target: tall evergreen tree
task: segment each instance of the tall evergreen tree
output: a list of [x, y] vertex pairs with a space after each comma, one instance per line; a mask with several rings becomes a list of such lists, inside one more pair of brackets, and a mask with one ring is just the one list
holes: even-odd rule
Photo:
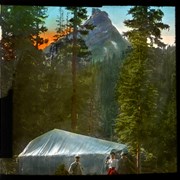
[[[148, 55], [148, 47], [156, 44], [161, 47], [165, 45], [160, 41], [161, 37], [160, 29], [161, 30], [169, 28], [169, 26], [162, 23], [163, 12], [160, 10], [151, 9], [149, 6], [135, 6], [130, 9], [127, 13], [132, 15], [133, 20], [125, 20], [124, 23], [127, 26], [133, 29], [123, 34], [127, 36], [132, 46], [132, 51], [124, 62], [121, 69], [119, 81], [117, 89], [118, 95], [118, 100], [120, 109], [120, 113], [117, 119], [116, 124], [116, 131], [118, 135], [120, 141], [129, 144], [134, 155], [136, 154], [137, 166], [137, 173], [141, 173], [141, 148], [145, 147], [152, 130], [155, 125], [157, 114], [156, 110], [157, 106], [157, 89], [154, 85], [150, 79], [152, 73], [154, 68], [150, 62]], [[150, 44], [148, 41], [149, 38]]]
[[83, 21], [87, 19], [87, 12], [86, 8], [80, 7], [67, 7], [66, 9], [70, 11], [73, 17], [69, 20], [70, 22], [70, 28], [74, 29], [73, 30], [72, 35], [72, 91], [71, 116], [71, 125], [72, 131], [76, 131], [77, 127], [77, 67], [78, 57], [80, 57], [86, 59], [86, 57], [90, 55], [90, 54], [86, 45], [84, 41], [80, 36], [87, 35], [88, 31], [88, 30], [93, 29], [93, 26], [89, 25], [83, 26], [83, 29], [82, 26]]
[[[1, 17], [2, 32], [1, 47], [2, 57], [1, 61], [4, 72], [4, 73], [1, 80], [6, 79], [6, 83], [3, 83], [3, 90], [5, 90], [5, 86], [12, 87], [13, 74], [15, 73], [16, 66], [19, 62], [24, 53], [31, 49], [33, 52], [34, 50], [32, 44], [33, 42], [35, 46], [35, 43], [33, 39], [33, 38], [38, 36], [36, 35], [44, 32], [45, 27], [43, 25], [41, 28], [36, 26], [38, 23], [39, 25], [44, 23], [44, 18], [46, 18], [45, 14], [47, 8], [42, 7], [38, 6], [18, 6], [2, 5], [1, 8]], [[37, 46], [41, 43], [36, 42], [36, 46]], [[13, 63], [8, 61], [13, 60]], [[9, 63], [7, 63], [3, 61], [7, 61]], [[4, 95], [4, 91], [3, 92]]]
[[[35, 92], [34, 95], [37, 95], [37, 99], [42, 97], [38, 95], [38, 86], [33, 86], [39, 79], [40, 74], [38, 71], [40, 68], [40, 63], [42, 66], [43, 59], [42, 52], [37, 50], [34, 45], [38, 46], [39, 42], [34, 43], [34, 39], [33, 38], [41, 33], [46, 29], [43, 25], [46, 17], [46, 8], [39, 6], [6, 6], [2, 5], [2, 33], [2, 58], [1, 62], [5, 61], [8, 63], [3, 63], [3, 69], [12, 72], [4, 73], [13, 78], [9, 79], [14, 82], [12, 86], [14, 92], [13, 101], [13, 111], [14, 119], [13, 117], [14, 124], [13, 128], [14, 128], [15, 151], [19, 148], [18, 138], [22, 136], [20, 131], [29, 123], [26, 122], [31, 122], [31, 119], [28, 119], [26, 115], [30, 112], [28, 108], [29, 108], [29, 104], [26, 102], [32, 102], [32, 109], [36, 107], [37, 104], [33, 98], [30, 101], [29, 97], [33, 97], [31, 92]], [[32, 129], [26, 127], [29, 137], [31, 137]], [[21, 124], [25, 123], [21, 130], [15, 126]], [[7, 62], [13, 59], [13, 63], [9, 63]], [[7, 67], [12, 64], [12, 68]], [[8, 78], [3, 76], [3, 80]], [[23, 134], [24, 137], [27, 141], [25, 134]], [[4, 86], [10, 82], [6, 82]], [[27, 111], [28, 113], [23, 114]], [[38, 23], [38, 28], [36, 27]], [[26, 95], [29, 94], [29, 96]]]

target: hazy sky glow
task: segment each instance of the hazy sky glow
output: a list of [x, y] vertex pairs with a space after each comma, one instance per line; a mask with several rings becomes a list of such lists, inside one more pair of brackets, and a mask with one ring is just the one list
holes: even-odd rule
[[[110, 20], [111, 18], [112, 23], [118, 30], [121, 34], [126, 31], [129, 30], [126, 26], [125, 28], [123, 21], [127, 19], [131, 19], [131, 15], [127, 15], [128, 11], [131, 7], [132, 6], [103, 6], [100, 8], [98, 7], [100, 10], [105, 11], [108, 13]], [[163, 30], [162, 33], [163, 42], [164, 42], [170, 45], [174, 44], [175, 40], [175, 7], [174, 7], [160, 6], [162, 7], [158, 7], [164, 12], [164, 18], [163, 16], [162, 22], [169, 25], [170, 26], [170, 30]], [[59, 7], [50, 7], [49, 6], [48, 11], [49, 16], [46, 22], [48, 23], [46, 24], [51, 34], [55, 31], [55, 28], [57, 24], [56, 21], [58, 15]], [[89, 7], [87, 9], [89, 17], [91, 14], [92, 10], [93, 9]], [[64, 12], [64, 17], [66, 17], [66, 12]], [[153, 6], [150, 8], [159, 8], [157, 7], [153, 7]], [[47, 35], [50, 38], [48, 35], [48, 32]]]
[[[98, 8], [103, 11], [105, 11], [108, 13], [109, 17], [111, 20], [113, 25], [117, 28], [120, 33], [121, 34], [126, 31], [129, 30], [128, 28], [124, 26], [124, 20], [131, 19], [131, 15], [127, 15], [128, 11], [131, 7], [132, 6], [101, 6], [103, 7]], [[162, 20], [162, 22], [169, 25], [170, 27], [169, 32], [168, 30], [164, 30], [160, 33], [162, 33], [163, 42], [169, 44], [169, 45], [173, 45], [175, 41], [175, 7], [173, 6], [167, 7], [169, 6], [160, 6], [159, 8], [164, 12], [164, 16]], [[49, 43], [53, 42], [53, 36], [55, 33], [55, 29], [57, 25], [57, 24], [56, 20], [59, 15], [59, 7], [57, 6], [51, 6], [49, 7], [48, 8], [48, 17], [46, 20], [46, 25], [48, 29], [48, 32], [44, 33], [42, 36], [49, 39]], [[87, 9], [88, 13], [88, 16], [90, 16], [92, 11], [92, 8], [88, 7]], [[66, 18], [66, 15], [67, 11], [64, 11], [64, 18]], [[1, 29], [0, 27], [0, 40], [1, 38]], [[155, 7], [151, 6], [151, 8], [157, 8], [159, 7]], [[65, 10], [65, 7], [62, 7], [63, 10]], [[40, 47], [43, 48], [45, 47]]]

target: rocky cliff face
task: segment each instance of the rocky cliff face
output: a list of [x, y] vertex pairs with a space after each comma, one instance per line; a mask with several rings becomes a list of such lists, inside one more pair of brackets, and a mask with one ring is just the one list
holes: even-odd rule
[[128, 47], [129, 43], [123, 38], [122, 37], [118, 30], [114, 27], [106, 12], [98, 9], [93, 9], [92, 12], [92, 16], [87, 20], [85, 24], [91, 24], [95, 25], [95, 28], [91, 31], [89, 33], [85, 40], [87, 45], [92, 52], [93, 55], [95, 59], [100, 59], [106, 56], [111, 56], [114, 54], [119, 55]]
[[[112, 57], [115, 53], [115, 55], [119, 55], [128, 48], [129, 44], [121, 35], [117, 29], [113, 25], [106, 12], [98, 9], [93, 8], [91, 17], [84, 23], [84, 25], [89, 24], [91, 24], [95, 26], [94, 30], [89, 31], [88, 35], [87, 35], [83, 37], [86, 43], [86, 44], [91, 52], [93, 57], [93, 60], [98, 61], [100, 61], [104, 59], [104, 57]], [[58, 41], [52, 44], [44, 50], [45, 53], [49, 55], [49, 57], [51, 57], [55, 55], [57, 51], [57, 43], [59, 48], [63, 45], [64, 41], [65, 40], [58, 40]], [[54, 49], [53, 51], [51, 50]]]

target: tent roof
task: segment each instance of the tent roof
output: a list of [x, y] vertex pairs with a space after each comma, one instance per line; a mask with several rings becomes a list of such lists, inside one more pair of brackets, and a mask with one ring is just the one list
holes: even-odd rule
[[73, 156], [77, 154], [81, 155], [82, 154], [109, 154], [111, 150], [120, 151], [127, 151], [127, 146], [123, 144], [118, 143], [100, 139], [88, 136], [78, 134], [62, 130], [56, 129], [54, 129], [36, 138], [29, 143], [25, 148], [22, 153], [19, 154], [19, 157], [26, 156], [54, 156], [58, 155]]

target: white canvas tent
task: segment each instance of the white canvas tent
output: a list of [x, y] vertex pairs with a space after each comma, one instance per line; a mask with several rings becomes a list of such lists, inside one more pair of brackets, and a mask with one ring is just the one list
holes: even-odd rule
[[36, 138], [29, 143], [25, 148], [22, 153], [20, 153], [18, 157], [19, 163], [19, 174], [38, 175], [53, 175], [59, 165], [64, 164], [67, 170], [72, 161], [74, 161], [74, 157], [77, 153], [81, 158], [81, 162], [83, 166], [83, 175], [92, 175], [99, 174], [97, 175], [106, 174], [105, 163], [104, 165], [105, 160], [111, 151], [114, 151], [120, 153], [123, 151], [127, 151], [126, 145], [113, 142], [92, 137], [78, 134], [58, 129], [54, 129]]

